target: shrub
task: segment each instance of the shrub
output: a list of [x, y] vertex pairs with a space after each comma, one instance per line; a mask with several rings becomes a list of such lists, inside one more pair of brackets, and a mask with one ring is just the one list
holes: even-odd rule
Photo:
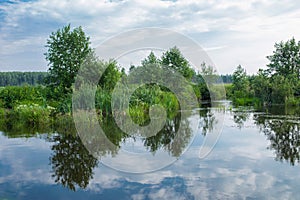
[[45, 104], [45, 99], [43, 95], [43, 87], [37, 86], [39, 87], [27, 86], [21, 86], [23, 87], [15, 86], [7, 86], [9, 87], [2, 88], [0, 91], [0, 106], [2, 107], [11, 109], [16, 106], [22, 104], [26, 104], [33, 103], [41, 105]]
[[50, 120], [50, 115], [53, 111], [54, 113], [55, 108], [49, 106], [45, 107], [41, 106], [37, 104], [31, 104], [29, 105], [20, 105], [16, 106], [13, 110], [13, 115], [18, 118], [17, 119], [26, 124], [31, 125], [40, 125], [47, 124]]

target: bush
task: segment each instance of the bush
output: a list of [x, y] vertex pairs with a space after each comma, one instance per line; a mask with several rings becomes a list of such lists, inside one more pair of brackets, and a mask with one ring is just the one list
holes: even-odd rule
[[240, 106], [259, 106], [260, 104], [260, 100], [257, 98], [234, 98], [233, 103], [235, 104], [233, 105]]
[[172, 118], [174, 112], [176, 113], [180, 108], [177, 98], [172, 92], [168, 91], [162, 91], [159, 86], [152, 86], [148, 85], [141, 87], [136, 90], [131, 97], [130, 102], [130, 107], [139, 106], [142, 108], [147, 109], [147, 113], [148, 113], [149, 107], [156, 104], [163, 106], [166, 109], [168, 118]]
[[5, 109], [0, 107], [0, 120], [6, 116], [6, 110]]
[[27, 86], [20, 86], [22, 87], [16, 86], [7, 86], [9, 87], [2, 88], [0, 91], [0, 105], [1, 107], [11, 109], [16, 106], [22, 104], [27, 104], [32, 103], [42, 105], [46, 104], [45, 103], [45, 99], [43, 95], [44, 91], [43, 87], [37, 86], [39, 87]]
[[292, 97], [294, 98], [288, 98], [286, 101], [286, 105], [291, 106], [296, 106], [294, 107], [299, 106], [300, 106], [300, 98]]
[[37, 104], [32, 104], [30, 105], [20, 105], [16, 106], [13, 110], [13, 115], [18, 118], [17, 119], [26, 124], [31, 125], [40, 125], [47, 124], [50, 120], [50, 115], [53, 111], [54, 113], [55, 108], [49, 106], [45, 107], [41, 106]]
[[232, 92], [233, 88], [233, 85], [231, 84], [224, 84], [225, 89], [226, 93], [226, 98], [229, 99], [233, 98], [233, 90]]

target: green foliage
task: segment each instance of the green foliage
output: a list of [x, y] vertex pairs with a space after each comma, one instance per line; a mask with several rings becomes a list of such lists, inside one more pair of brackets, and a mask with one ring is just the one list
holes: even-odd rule
[[161, 60], [157, 58], [153, 52], [150, 52], [150, 53], [147, 58], [146, 58], [141, 62], [142, 66], [145, 66], [151, 64], [157, 64], [161, 63]]
[[272, 92], [271, 97], [273, 105], [274, 103], [279, 104], [284, 104], [289, 97], [290, 99], [293, 95], [293, 90], [292, 85], [289, 79], [286, 79], [284, 76], [280, 75], [276, 75], [271, 78], [271, 82], [272, 86], [271, 85]]
[[261, 70], [257, 76], [248, 76], [246, 73], [245, 69], [243, 68], [239, 65], [235, 71], [232, 76], [233, 80], [232, 86], [228, 87], [229, 86], [225, 87], [227, 91], [227, 95], [232, 99], [235, 105], [242, 106], [259, 106], [264, 102], [268, 102], [270, 99], [270, 95], [268, 94], [269, 88], [269, 83], [267, 78], [265, 74]]
[[45, 78], [48, 74], [47, 72], [0, 72], [0, 87], [3, 86], [14, 86], [31, 85], [35, 85], [42, 84]]
[[149, 107], [147, 104], [143, 103], [138, 103], [138, 104], [130, 106], [129, 113], [134, 123], [141, 125], [146, 125], [150, 122], [149, 111], [148, 113]]
[[36, 87], [32, 86], [21, 86], [23, 87], [15, 86], [7, 86], [9, 87], [2, 88], [0, 91], [0, 103], [2, 107], [11, 109], [12, 108], [17, 105], [31, 103], [35, 103], [41, 105], [45, 105], [44, 88], [40, 86]]
[[59, 101], [57, 101], [58, 103], [56, 109], [57, 112], [63, 114], [67, 114], [71, 113], [72, 107], [72, 99], [70, 94], [66, 95], [63, 99], [62, 97]]
[[232, 86], [233, 84], [232, 90], [234, 99], [235, 98], [244, 98], [249, 96], [249, 81], [245, 70], [240, 64], [236, 69], [233, 74], [233, 81]]
[[299, 107], [300, 107], [300, 98], [298, 97], [299, 98], [295, 97], [291, 97], [293, 98], [289, 98], [286, 100], [286, 104], [290, 106]]
[[100, 87], [98, 87], [96, 91], [95, 101], [95, 105], [96, 109], [101, 110], [102, 112], [102, 114], [106, 115], [111, 113], [111, 103], [112, 93], [110, 91], [104, 90]]
[[0, 108], [0, 119], [4, 118], [5, 117], [7, 112], [6, 109], [5, 109], [1, 107]]
[[233, 85], [231, 84], [224, 84], [225, 89], [226, 93], [226, 98], [228, 99], [232, 99], [233, 97]]
[[191, 67], [189, 63], [184, 57], [181, 53], [179, 49], [177, 47], [173, 47], [164, 53], [163, 54], [161, 58], [161, 62], [162, 64], [171, 68], [178, 72], [180, 72], [187, 80], [191, 80], [192, 78], [195, 74], [195, 72]]
[[219, 76], [216, 75], [216, 71], [214, 70], [212, 66], [206, 65], [206, 63], [202, 63], [201, 66], [201, 72], [194, 77], [195, 80], [194, 81], [199, 89], [199, 93], [197, 96], [199, 100], [211, 100], [211, 95], [216, 95], [215, 91], [217, 91], [213, 86], [218, 82]]
[[133, 94], [131, 97], [130, 102], [130, 108], [129, 112], [131, 115], [134, 121], [139, 124], [144, 124], [148, 122], [149, 122], [149, 112], [150, 106], [155, 105], [159, 105], [163, 106], [166, 110], [167, 114], [167, 117], [170, 118], [174, 117], [174, 113], [177, 113], [180, 107], [176, 97], [173, 93], [169, 91], [162, 91], [158, 85], [149, 85], [149, 84], [138, 88]]
[[51, 111], [52, 112], [54, 112], [55, 108], [49, 106], [45, 107], [41, 106], [37, 104], [30, 104], [28, 105], [20, 105], [16, 106], [13, 110], [13, 115], [15, 115], [17, 119], [24, 123], [28, 125], [34, 125], [38, 126], [41, 125], [49, 123]]
[[280, 43], [276, 43], [274, 47], [275, 47], [275, 51], [273, 51], [273, 55], [267, 56], [270, 62], [267, 66], [269, 67], [268, 72], [273, 75], [277, 75], [286, 76], [295, 74], [298, 79], [300, 78], [300, 42], [296, 42], [295, 38], [290, 39], [286, 42], [281, 41]]
[[93, 50], [89, 47], [90, 44], [89, 37], [86, 37], [84, 32], [81, 27], [75, 28], [72, 31], [70, 25], [68, 25], [52, 33], [47, 41], [47, 45], [46, 46], [48, 49], [47, 53], [45, 53], [46, 59], [49, 63], [49, 76], [46, 81], [47, 84], [53, 88], [55, 87], [59, 87], [59, 94], [65, 94], [71, 92], [71, 87], [74, 82], [75, 77], [80, 67], [86, 58]]
[[[111, 98], [112, 92], [116, 84], [119, 80], [122, 74], [119, 70], [119, 68], [116, 61], [112, 60], [105, 62], [100, 60], [93, 54], [89, 54], [87, 58], [83, 64], [82, 72], [77, 77], [77, 81], [75, 87], [79, 92], [73, 94], [73, 98], [75, 102], [81, 104], [76, 106], [77, 108], [88, 109], [93, 109], [94, 107], [100, 112], [105, 115], [111, 113]], [[91, 99], [95, 99], [95, 102], [88, 101]], [[98, 81], [97, 89], [95, 84]]]
[[105, 69], [105, 70], [101, 77], [99, 81], [99, 86], [103, 89], [112, 92], [117, 82], [118, 82], [121, 77], [121, 72], [120, 72], [116, 61], [110, 61], [106, 63], [104, 63]]
[[273, 55], [267, 57], [270, 62], [267, 66], [268, 66], [267, 72], [270, 76], [269, 80], [271, 89], [271, 99], [272, 103], [281, 104], [286, 104], [290, 103], [294, 104], [291, 99], [300, 95], [300, 42], [296, 42], [294, 38], [285, 42], [281, 41], [280, 43], [275, 43], [275, 51], [273, 51]]
[[298, 103], [297, 97], [300, 95], [300, 43], [293, 39], [275, 44], [275, 51], [273, 51], [273, 55], [267, 57], [270, 62], [267, 70], [260, 69], [256, 75], [251, 77], [247, 76], [245, 70], [239, 65], [233, 76], [233, 84], [232, 99], [239, 104], [247, 104], [248, 100], [254, 98], [254, 104], [260, 104], [264, 105], [269, 104], [276, 104], [297, 105]]
[[251, 82], [251, 87], [254, 92], [254, 96], [259, 99], [262, 103], [270, 103], [271, 101], [271, 86], [270, 81], [266, 74], [263, 70], [260, 69], [258, 73], [253, 79]]
[[220, 76], [222, 80], [222, 81], [224, 84], [228, 84], [233, 82], [232, 77], [232, 75], [228, 74], [224, 75], [222, 75]]
[[237, 106], [259, 106], [260, 104], [260, 100], [257, 98], [253, 98], [245, 97], [243, 98], [235, 98], [234, 103]]

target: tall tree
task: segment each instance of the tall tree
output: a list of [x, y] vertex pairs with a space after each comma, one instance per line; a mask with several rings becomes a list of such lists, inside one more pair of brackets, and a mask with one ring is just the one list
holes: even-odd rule
[[173, 47], [162, 55], [161, 61], [163, 65], [167, 66], [182, 74], [186, 79], [191, 80], [192, 78], [195, 74], [195, 72], [191, 67], [189, 63], [185, 58], [177, 47]]
[[267, 66], [269, 66], [267, 70], [270, 76], [271, 76], [270, 81], [272, 88], [272, 102], [279, 103], [284, 103], [287, 99], [292, 99], [296, 96], [300, 96], [300, 88], [299, 90], [300, 82], [300, 41], [296, 42], [295, 37], [285, 42], [281, 41], [280, 43], [276, 43], [274, 47], [273, 55], [267, 56], [270, 62]]
[[251, 83], [252, 90], [254, 91], [254, 96], [262, 101], [262, 103], [271, 103], [271, 87], [269, 79], [267, 76], [267, 75], [264, 70], [260, 69], [259, 70], [256, 76], [255, 75]]
[[234, 97], [239, 98], [247, 97], [249, 92], [249, 81], [247, 76], [246, 71], [241, 65], [239, 65], [234, 72], [232, 77], [233, 79], [233, 91]]
[[296, 74], [299, 80], [300, 76], [300, 42], [296, 42], [295, 38], [290, 39], [286, 42], [281, 41], [280, 43], [276, 43], [274, 47], [275, 47], [275, 51], [273, 51], [273, 55], [267, 56], [270, 62], [267, 66], [269, 67], [268, 71], [273, 75], [281, 75], [285, 77], [288, 77], [289, 75]]
[[90, 45], [89, 37], [87, 37], [81, 27], [77, 27], [72, 30], [70, 24], [52, 33], [47, 41], [47, 45], [48, 51], [45, 53], [46, 59], [49, 63], [49, 76], [47, 80], [47, 85], [54, 87], [58, 87], [60, 92], [64, 94], [71, 92], [71, 87], [74, 82], [75, 77], [81, 65], [85, 59], [88, 54], [92, 52]]
[[149, 64], [156, 64], [160, 63], [160, 61], [155, 55], [152, 51], [151, 51], [149, 55], [145, 59], [141, 61], [142, 66], [145, 66]]
[[200, 94], [197, 94], [197, 96], [203, 100], [211, 100], [210, 93], [208, 86], [208, 85], [215, 83], [218, 78], [215, 71], [212, 66], [208, 65], [207, 64], [203, 62], [201, 65], [201, 72], [195, 77], [197, 85], [197, 86], [199, 89]]

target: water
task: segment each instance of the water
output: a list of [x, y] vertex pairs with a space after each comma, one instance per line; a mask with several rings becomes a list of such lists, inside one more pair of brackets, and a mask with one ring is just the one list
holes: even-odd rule
[[[116, 144], [116, 148], [108, 149], [101, 149], [101, 161], [90, 155], [75, 132], [74, 127], [56, 128], [41, 130], [27, 129], [11, 126], [2, 128], [0, 135], [0, 199], [298, 199], [299, 195], [300, 181], [299, 163], [300, 155], [300, 120], [298, 108], [289, 109], [282, 107], [276, 107], [262, 110], [257, 110], [246, 108], [227, 109], [219, 108], [209, 108], [191, 112], [186, 119], [185, 133], [180, 138], [179, 143], [174, 136], [180, 120], [180, 116], [169, 122], [167, 126], [155, 137], [146, 140], [121, 133], [116, 127], [108, 124], [105, 130], [111, 130], [107, 137]], [[165, 155], [161, 158], [174, 158], [175, 162], [161, 169], [146, 173], [130, 173], [113, 169], [109, 165], [110, 158], [118, 158], [120, 165], [130, 166], [137, 169], [147, 168], [151, 162], [159, 163], [164, 161], [156, 159], [161, 155]], [[222, 127], [222, 132], [217, 143], [210, 154], [204, 158], [199, 158], [200, 147], [205, 138], [217, 133], [215, 130]], [[150, 161], [146, 163], [139, 160], [127, 161], [118, 156], [121, 150], [147, 154]], [[195, 129], [195, 122], [200, 127]]]

